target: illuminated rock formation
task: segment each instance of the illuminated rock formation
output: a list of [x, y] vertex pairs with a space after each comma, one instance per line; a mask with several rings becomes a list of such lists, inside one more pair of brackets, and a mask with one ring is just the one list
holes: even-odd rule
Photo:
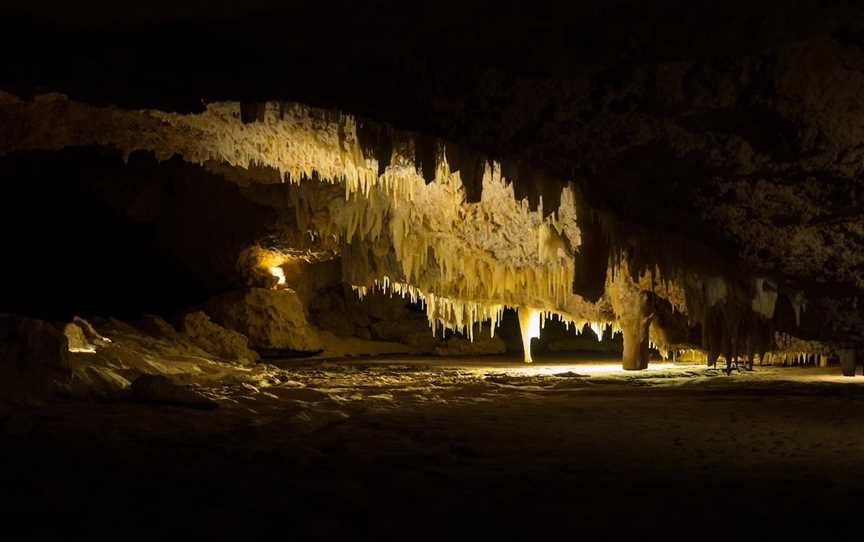
[[69, 356], [69, 344], [65, 335], [49, 323], [44, 321], [10, 315], [0, 314], [0, 399], [10, 399], [16, 402], [29, 403], [41, 401], [54, 395], [68, 380], [70, 375]]
[[625, 268], [619, 268], [610, 281], [609, 293], [613, 308], [619, 320], [619, 325], [623, 333], [623, 368], [630, 370], [640, 370], [648, 367], [649, 355], [649, 331], [653, 315], [649, 302], [648, 293], [641, 290], [637, 284], [633, 282], [629, 274], [629, 270]]
[[246, 364], [255, 362], [258, 357], [255, 352], [249, 349], [247, 338], [239, 333], [222, 327], [212, 322], [206, 314], [200, 311], [195, 311], [184, 316], [181, 322], [181, 329], [191, 340], [195, 344], [206, 351], [210, 352], [223, 359], [235, 361]]
[[540, 321], [541, 315], [539, 310], [527, 308], [521, 308], [518, 312], [521, 335], [524, 354], [524, 360], [527, 364], [533, 362], [531, 347], [531, 339], [540, 337]]
[[213, 298], [207, 304], [206, 310], [216, 321], [248, 338], [250, 346], [257, 351], [268, 353], [283, 350], [308, 351], [316, 351], [321, 349], [321, 341], [316, 330], [307, 323], [305, 309], [293, 290], [272, 290], [257, 288], [247, 290], [232, 292]]
[[[539, 336], [545, 317], [555, 317], [581, 330], [587, 323], [599, 339], [607, 325], [624, 334], [624, 367], [644, 370], [652, 347], [662, 355], [687, 349], [703, 349], [708, 363], [760, 360], [777, 348], [773, 341], [777, 298], [788, 300], [794, 317], [781, 326], [800, 328], [807, 305], [802, 291], [788, 288], [781, 294], [775, 281], [729, 268], [711, 269], [718, 256], [697, 242], [633, 226], [589, 206], [578, 183], [547, 177], [523, 163], [497, 161], [450, 142], [337, 112], [284, 102], [212, 102], [199, 114], [94, 107], [54, 94], [23, 101], [6, 94], [0, 106], [11, 129], [0, 135], [0, 153], [20, 153], [96, 144], [116, 149], [125, 160], [138, 151], [152, 152], [159, 161], [176, 155], [241, 187], [246, 198], [276, 211], [266, 250], [256, 246], [240, 254], [236, 263], [255, 299], [212, 299], [207, 312], [218, 322], [249, 337], [253, 349], [320, 351], [322, 342], [306, 319], [310, 293], [302, 300], [287, 286], [293, 262], [341, 259], [341, 280], [353, 286], [360, 296], [375, 289], [423, 304], [432, 334], [448, 328], [472, 339], [478, 324], [489, 321], [492, 337], [505, 308], [518, 309], [525, 362], [531, 362], [530, 339]], [[331, 324], [332, 329], [344, 334], [354, 331]]]

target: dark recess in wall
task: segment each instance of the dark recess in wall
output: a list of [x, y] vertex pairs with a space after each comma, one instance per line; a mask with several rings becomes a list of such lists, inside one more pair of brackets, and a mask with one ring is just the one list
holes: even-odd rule
[[[210, 230], [213, 238], [225, 239], [235, 232], [227, 217], [230, 206], [222, 205], [224, 194], [236, 193], [236, 186], [207, 185], [213, 208], [189, 203], [209, 195], [200, 189], [200, 183], [213, 178], [198, 168], [172, 162], [158, 167], [152, 157], [134, 156], [127, 167], [115, 153], [91, 149], [61, 151], [18, 155], [0, 158], [0, 227], [4, 232], [3, 261], [0, 267], [0, 312], [13, 312], [46, 319], [68, 319], [74, 315], [135, 318], [144, 313], [169, 314], [205, 300], [211, 292], [228, 286], [222, 276], [209, 282], [177, 257], [185, 243], [191, 251], [209, 241], [203, 236]], [[149, 189], [159, 195], [142, 204], [151, 215], [144, 220], [131, 221], [124, 206], [144, 200]], [[126, 194], [96, 193], [98, 185], [124, 187]], [[240, 238], [251, 227], [236, 226]], [[223, 231], [212, 231], [213, 224], [222, 224]]]

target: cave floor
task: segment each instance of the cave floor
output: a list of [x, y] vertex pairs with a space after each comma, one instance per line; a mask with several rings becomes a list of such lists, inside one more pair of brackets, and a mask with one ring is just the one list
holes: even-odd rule
[[124, 402], [59, 402], [36, 408], [0, 409], [4, 531], [14, 539], [105, 535], [173, 537], [186, 534], [223, 538], [267, 532], [292, 540], [432, 539], [472, 537], [516, 540], [556, 534], [602, 539], [662, 537], [669, 540], [749, 538], [787, 534], [829, 536], [838, 539], [857, 537], [858, 512], [864, 509], [864, 378], [842, 379], [837, 368], [762, 368], [729, 376], [703, 366], [662, 364], [640, 373], [624, 373], [611, 361], [555, 359], [529, 367], [507, 358], [449, 359], [392, 358], [345, 361], [287, 361], [250, 370], [246, 376], [202, 384], [199, 390], [221, 404], [213, 411]]

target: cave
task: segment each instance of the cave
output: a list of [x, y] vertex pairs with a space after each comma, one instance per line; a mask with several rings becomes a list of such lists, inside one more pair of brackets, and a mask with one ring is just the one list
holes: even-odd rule
[[556, 9], [520, 0], [321, 2], [116, 3], [40, 1], [0, 5], [0, 209], [0, 450], [4, 540], [34, 540], [116, 536], [346, 540], [530, 539], [562, 535], [591, 540], [821, 537], [851, 540], [864, 493], [864, 436], [854, 407], [864, 400], [864, 178], [864, 5], [850, 1], [687, 2], [680, 0], [578, 0]]

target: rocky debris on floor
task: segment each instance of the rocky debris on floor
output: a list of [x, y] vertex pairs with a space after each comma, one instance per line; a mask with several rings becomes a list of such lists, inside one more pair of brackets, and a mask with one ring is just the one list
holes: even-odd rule
[[212, 359], [219, 359], [216, 354], [206, 351], [195, 344], [189, 336], [184, 333], [180, 333], [165, 321], [157, 317], [150, 317], [134, 324], [114, 319], [102, 320], [97, 323], [100, 332], [110, 338], [112, 342], [96, 350], [99, 358], [103, 357], [118, 365], [127, 365], [141, 359], [155, 360]]
[[95, 365], [86, 365], [75, 368], [70, 384], [66, 389], [64, 395], [69, 398], [75, 399], [122, 400], [130, 386], [130, 381], [112, 368]]
[[145, 403], [159, 403], [201, 409], [214, 409], [218, 407], [218, 403], [210, 399], [193, 389], [175, 384], [165, 376], [159, 375], [141, 375], [131, 384], [130, 391], [131, 398], [135, 401]]
[[44, 321], [15, 315], [4, 314], [0, 316], [0, 397], [16, 402], [38, 402], [52, 397], [68, 381], [70, 374], [68, 340], [64, 334], [53, 325]]
[[181, 329], [195, 344], [204, 350], [224, 359], [238, 362], [242, 364], [251, 364], [256, 362], [258, 357], [256, 353], [250, 349], [248, 345], [249, 341], [244, 335], [231, 329], [227, 329], [211, 321], [207, 315], [201, 310], [185, 314], [181, 320]]
[[161, 318], [150, 315], [133, 324], [114, 319], [95, 320], [94, 331], [104, 338], [93, 350], [73, 350], [68, 353], [71, 375], [68, 385], [63, 388], [63, 396], [74, 399], [125, 400], [131, 382], [143, 374], [166, 375], [178, 382], [193, 382], [206, 386], [219, 381], [241, 379], [253, 373], [257, 365], [245, 365], [223, 359], [220, 355], [206, 351], [193, 343], [188, 335], [179, 332]]
[[210, 299], [206, 305], [206, 311], [218, 323], [249, 338], [249, 346], [263, 355], [277, 354], [283, 351], [315, 352], [322, 349], [318, 330], [307, 321], [305, 309], [296, 293], [290, 289], [271, 290], [259, 288], [248, 289], [230, 292]]

